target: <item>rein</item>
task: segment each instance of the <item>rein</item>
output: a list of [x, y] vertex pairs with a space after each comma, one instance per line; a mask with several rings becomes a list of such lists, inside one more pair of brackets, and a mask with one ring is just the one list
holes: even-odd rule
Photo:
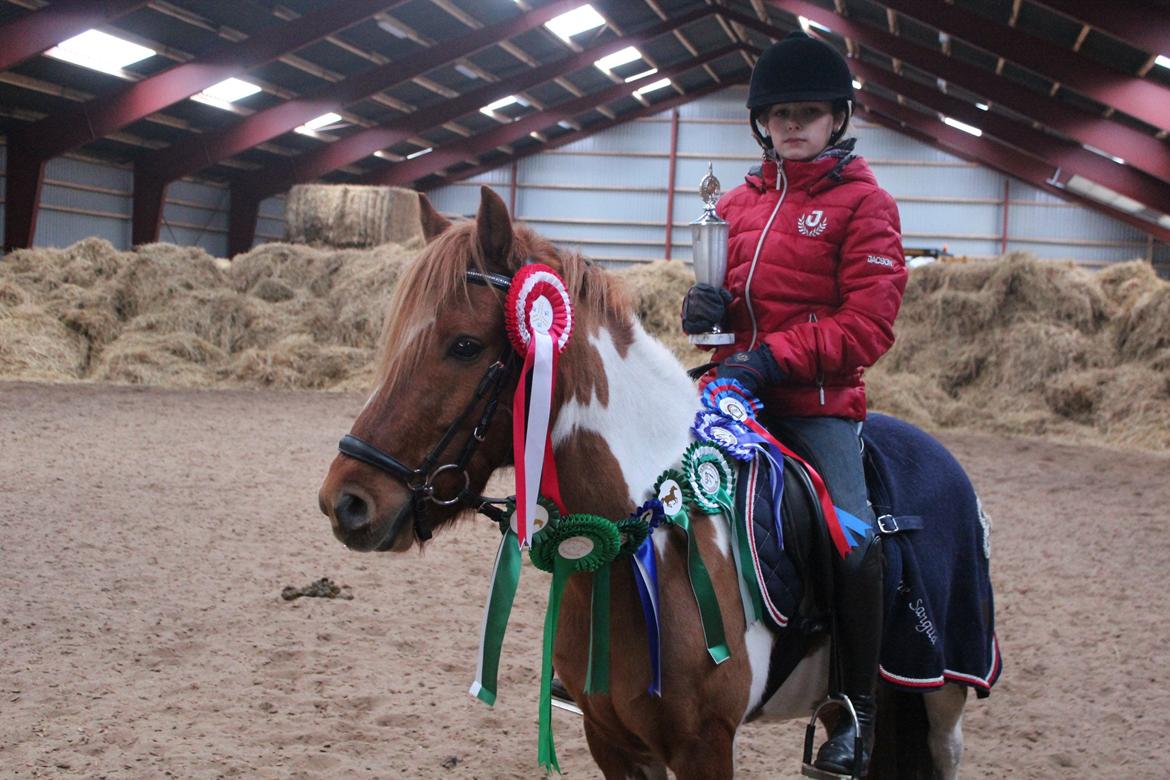
[[[504, 510], [494, 505], [505, 503], [505, 499], [490, 498], [470, 491], [470, 478], [466, 466], [478, 446], [483, 440], [496, 411], [505, 380], [513, 375], [517, 367], [517, 353], [506, 343], [501, 353], [489, 367], [479, 382], [474, 396], [418, 466], [412, 469], [386, 452], [351, 434], [343, 435], [338, 446], [340, 453], [385, 472], [406, 486], [411, 491], [411, 506], [415, 533], [422, 542], [432, 537], [431, 529], [422, 523], [426, 501], [440, 506], [452, 506], [460, 503], [481, 513], [499, 524], [504, 518]], [[455, 437], [459, 429], [483, 401], [483, 410], [476, 425], [465, 441], [456, 460], [442, 465], [435, 465]], [[467, 281], [498, 289], [506, 293], [510, 287], [511, 279], [503, 275], [467, 270]], [[462, 487], [452, 496], [446, 499], [435, 494], [435, 480], [447, 471], [462, 475]]]

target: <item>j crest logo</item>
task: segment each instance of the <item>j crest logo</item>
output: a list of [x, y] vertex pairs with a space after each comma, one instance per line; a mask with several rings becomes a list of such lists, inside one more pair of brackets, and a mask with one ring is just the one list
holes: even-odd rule
[[810, 213], [806, 213], [797, 219], [797, 229], [803, 235], [809, 237], [818, 237], [824, 232], [828, 224], [828, 220], [824, 215], [823, 210], [815, 210]]

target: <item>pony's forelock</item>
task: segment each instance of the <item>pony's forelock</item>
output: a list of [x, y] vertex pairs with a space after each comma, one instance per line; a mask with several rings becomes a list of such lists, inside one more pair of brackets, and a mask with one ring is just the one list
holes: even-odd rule
[[[501, 272], [485, 259], [478, 242], [475, 221], [463, 221], [455, 224], [434, 239], [404, 272], [390, 300], [383, 326], [377, 364], [378, 384], [387, 389], [395, 387], [413, 372], [422, 359], [427, 340], [436, 323], [436, 314], [457, 300], [469, 301], [467, 270]], [[523, 224], [514, 223], [512, 250], [507, 266], [509, 275], [524, 262], [547, 264], [563, 278], [580, 320], [598, 323], [614, 318], [625, 321], [631, 314], [625, 295], [601, 267], [590, 264], [579, 253], [558, 249], [550, 242]]]

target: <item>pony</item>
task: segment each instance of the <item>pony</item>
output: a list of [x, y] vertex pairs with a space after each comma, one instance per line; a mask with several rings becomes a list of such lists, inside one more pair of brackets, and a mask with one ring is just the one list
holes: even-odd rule
[[[574, 307], [574, 333], [560, 358], [550, 424], [562, 498], [569, 511], [621, 519], [644, 502], [653, 481], [683, 453], [700, 400], [696, 386], [674, 355], [644, 330], [617, 278], [575, 253], [563, 251], [526, 226], [513, 223], [500, 196], [484, 186], [476, 219], [451, 223], [419, 196], [426, 247], [403, 275], [390, 302], [378, 356], [377, 386], [352, 426], [319, 491], [319, 501], [336, 537], [353, 550], [405, 552], [472, 509], [488, 510], [489, 500], [480, 495], [493, 471], [513, 464], [511, 403], [496, 404], [500, 395], [510, 399], [518, 378], [505, 328], [502, 289], [525, 261], [547, 264], [563, 278]], [[652, 535], [660, 583], [662, 696], [646, 692], [651, 672], [644, 619], [630, 568], [612, 567], [610, 693], [584, 694], [589, 650], [591, 577], [573, 574], [564, 591], [552, 662], [562, 682], [582, 711], [585, 735], [592, 757], [606, 778], [666, 778], [668, 769], [681, 780], [733, 777], [735, 735], [748, 718], [809, 718], [828, 692], [830, 659], [827, 639], [809, 642], [794, 670], [765, 702], [775, 633], [763, 622], [746, 624], [724, 516], [694, 514], [691, 530], [707, 565], [724, 622], [731, 658], [716, 666], [708, 655], [687, 573], [685, 537], [661, 527]], [[886, 776], [956, 778], [963, 745], [961, 724], [966, 688], [950, 683], [927, 694], [878, 693], [878, 737], [870, 776], [883, 774], [884, 755], [911, 759]]]

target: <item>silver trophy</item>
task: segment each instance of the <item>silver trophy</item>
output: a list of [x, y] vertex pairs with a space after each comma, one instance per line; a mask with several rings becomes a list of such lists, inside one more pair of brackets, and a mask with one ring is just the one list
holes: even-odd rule
[[[703, 214], [691, 223], [693, 266], [696, 281], [718, 288], [722, 286], [726, 277], [728, 254], [728, 223], [716, 215], [715, 208], [720, 192], [720, 183], [713, 173], [712, 164], [709, 162], [708, 171], [699, 184], [699, 194], [704, 206]], [[691, 343], [698, 345], [724, 345], [733, 343], [735, 334], [723, 332], [717, 323], [711, 332], [689, 336]]]

